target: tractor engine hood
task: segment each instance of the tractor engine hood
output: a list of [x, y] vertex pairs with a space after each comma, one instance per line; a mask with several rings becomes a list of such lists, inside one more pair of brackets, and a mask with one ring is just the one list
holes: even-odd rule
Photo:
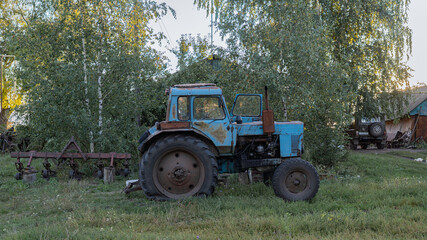
[[[287, 135], [302, 135], [304, 126], [303, 122], [299, 121], [292, 121], [288, 122], [274, 122], [275, 128], [275, 132], [272, 134]], [[262, 135], [263, 135], [263, 125], [262, 121], [254, 121], [256, 122], [251, 122], [239, 124], [234, 125], [237, 129], [237, 135], [239, 136]]]

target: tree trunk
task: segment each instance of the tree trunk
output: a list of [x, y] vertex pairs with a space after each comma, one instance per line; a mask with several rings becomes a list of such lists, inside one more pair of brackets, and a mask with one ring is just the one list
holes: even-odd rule
[[282, 97], [282, 101], [284, 114], [284, 120], [287, 121], [288, 121], [288, 115], [286, 101], [284, 97]]
[[0, 129], [3, 130], [3, 127], [5, 131], [7, 128], [7, 119], [8, 121], [7, 115], [5, 109], [3, 109], [3, 73], [4, 68], [3, 65], [4, 56], [2, 54], [0, 61], [0, 78], [1, 82], [0, 89]]
[[102, 137], [103, 127], [103, 114], [102, 116], [103, 108], [103, 96], [102, 92], [103, 84], [102, 79], [103, 71], [101, 71], [101, 57], [103, 42], [103, 36], [100, 23], [101, 24], [105, 23], [104, 22], [103, 15], [101, 11], [103, 11], [102, 7], [102, 3], [99, 10], [98, 8], [99, 20], [97, 24], [97, 33], [99, 37], [99, 44], [97, 54], [97, 67], [98, 81], [97, 79], [98, 87], [98, 137]]
[[[90, 107], [90, 102], [88, 92], [88, 85], [87, 72], [86, 57], [85, 38], [83, 34], [83, 30], [82, 29], [82, 33], [83, 39], [82, 37], [83, 56], [83, 69], [84, 73], [85, 93], [85, 101], [86, 107], [88, 114], [88, 116], [90, 119], [92, 115]], [[90, 130], [89, 128], [90, 149], [90, 152], [94, 152], [94, 136], [93, 131], [91, 126], [89, 126]], [[91, 118], [90, 120], [89, 122], [91, 122]]]
[[101, 53], [102, 52], [98, 51], [98, 120], [99, 136], [103, 135], [102, 134], [103, 116], [102, 118], [103, 103], [102, 86], [103, 88], [102, 77], [102, 73], [100, 69], [101, 61], [100, 57]]
[[10, 114], [9, 113], [9, 109], [1, 109], [0, 116], [0, 130], [3, 131], [7, 130], [8, 119]]

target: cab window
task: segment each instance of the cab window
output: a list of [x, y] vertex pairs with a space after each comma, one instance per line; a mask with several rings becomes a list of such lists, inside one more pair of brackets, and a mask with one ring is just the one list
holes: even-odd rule
[[235, 116], [252, 117], [256, 117], [261, 115], [261, 99], [259, 95], [239, 95], [236, 100], [235, 103], [232, 114]]
[[178, 100], [178, 119], [181, 120], [189, 120], [190, 118], [190, 110], [189, 97], [179, 97]]
[[196, 97], [194, 100], [193, 108], [194, 114], [194, 118], [198, 120], [207, 120], [224, 119], [225, 115], [222, 102], [220, 98], [218, 97]]

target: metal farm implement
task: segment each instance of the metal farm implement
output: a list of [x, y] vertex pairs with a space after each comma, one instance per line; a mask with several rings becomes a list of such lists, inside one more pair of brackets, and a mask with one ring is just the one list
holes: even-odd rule
[[[129, 161], [131, 158], [131, 154], [127, 153], [117, 153], [113, 152], [107, 153], [83, 153], [73, 136], [61, 152], [38, 152], [34, 151], [26, 152], [11, 152], [11, 157], [16, 158], [15, 166], [18, 172], [14, 177], [18, 180], [24, 179], [27, 182], [32, 182], [35, 180], [37, 171], [31, 165], [32, 161], [37, 158], [41, 158], [44, 159], [43, 164], [44, 168], [42, 171], [42, 177], [48, 179], [51, 177], [55, 177], [57, 173], [51, 169], [52, 166], [49, 160], [50, 158], [56, 166], [66, 163], [70, 166], [69, 177], [72, 179], [80, 180], [84, 174], [81, 171], [80, 173], [78, 163], [74, 160], [78, 159], [82, 159], [86, 161], [90, 159], [95, 159], [97, 168], [96, 176], [101, 179], [104, 178], [104, 182], [109, 182], [113, 181], [115, 175], [128, 176], [130, 172], [129, 165]], [[122, 167], [119, 171], [116, 171], [117, 163], [114, 161], [119, 159], [123, 160]], [[25, 167], [21, 159], [29, 159]], [[109, 165], [105, 165], [103, 160], [109, 160]]]

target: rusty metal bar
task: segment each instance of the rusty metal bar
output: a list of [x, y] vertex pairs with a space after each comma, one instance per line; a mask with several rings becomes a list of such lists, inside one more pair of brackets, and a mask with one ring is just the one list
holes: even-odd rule
[[110, 166], [111, 168], [114, 167], [114, 163], [115, 153], [110, 153], [111, 158], [110, 161]]
[[[30, 158], [32, 155], [32, 158], [55, 158], [55, 159], [59, 157], [64, 158], [75, 158], [77, 159], [82, 158], [81, 153], [76, 152], [70, 153], [71, 152], [66, 153], [56, 152], [11, 152], [10, 154], [12, 158]], [[87, 159], [111, 159], [114, 155], [114, 159], [131, 159], [131, 154], [127, 153], [82, 153], [86, 158]]]
[[[118, 173], [119, 174], [126, 177], [130, 173], [128, 160], [132, 159], [130, 153], [117, 153], [113, 152], [107, 153], [83, 153], [73, 136], [61, 152], [38, 152], [34, 151], [26, 152], [11, 152], [10, 154], [12, 158], [17, 158], [15, 165], [18, 172], [14, 177], [18, 180], [23, 179], [25, 180], [28, 174], [35, 174], [34, 170], [31, 166], [32, 161], [37, 158], [41, 158], [45, 159], [42, 165], [46, 168], [42, 172], [42, 177], [48, 179], [51, 177], [56, 175], [56, 171], [50, 170], [51, 166], [47, 159], [51, 159], [57, 166], [60, 159], [67, 161], [72, 170], [69, 174], [69, 178], [80, 180], [84, 174], [78, 170], [79, 168], [78, 164], [74, 159], [81, 159], [85, 160], [92, 159], [99, 159], [96, 164], [98, 168], [97, 175], [101, 179], [103, 176], [102, 168], [103, 166], [102, 159], [108, 159], [110, 163], [109, 168], [114, 170], [115, 166], [115, 160], [124, 160], [123, 165], [124, 169], [120, 169]], [[21, 160], [25, 158], [28, 158], [28, 162], [25, 169]], [[78, 152], [66, 152], [67, 150], [76, 151]]]
[[29, 152], [30, 155], [29, 160], [27, 166], [28, 167], [32, 166], [31, 165], [31, 163], [33, 158], [34, 152]]

